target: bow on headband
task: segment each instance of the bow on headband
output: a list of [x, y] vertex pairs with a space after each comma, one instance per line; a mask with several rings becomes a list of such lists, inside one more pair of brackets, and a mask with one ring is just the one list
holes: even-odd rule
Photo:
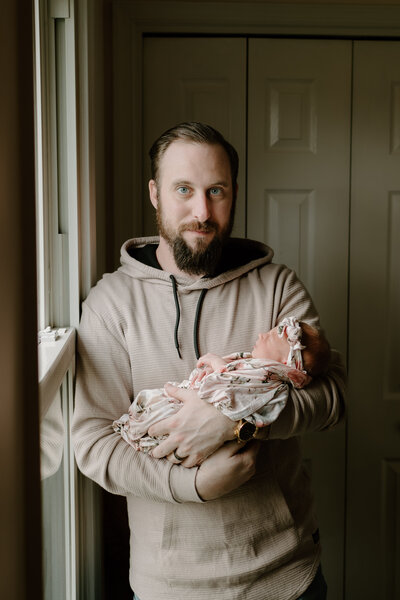
[[294, 317], [287, 317], [280, 322], [278, 326], [278, 335], [282, 338], [285, 334], [290, 347], [289, 354], [287, 360], [287, 365], [295, 368], [303, 372], [303, 363], [301, 351], [306, 347], [300, 343], [302, 331], [299, 321]]

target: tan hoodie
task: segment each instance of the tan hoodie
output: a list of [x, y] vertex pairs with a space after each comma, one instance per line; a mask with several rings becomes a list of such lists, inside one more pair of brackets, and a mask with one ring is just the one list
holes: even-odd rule
[[259, 332], [269, 330], [285, 317], [292, 315], [318, 326], [318, 316], [308, 294], [293, 272], [284, 266], [271, 263], [273, 253], [267, 246], [247, 240], [231, 240], [226, 250], [231, 256], [246, 257], [247, 263], [215, 276], [196, 280], [176, 275], [174, 285], [169, 273], [146, 265], [131, 257], [132, 248], [158, 242], [156, 237], [126, 241], [121, 251], [121, 266], [115, 273], [106, 275], [92, 290], [84, 303], [78, 341], [78, 359], [73, 436], [77, 462], [83, 473], [112, 493], [126, 495], [131, 533], [130, 583], [141, 600], [289, 600], [297, 598], [310, 584], [319, 565], [320, 553], [308, 476], [303, 469], [297, 435], [334, 426], [343, 414], [344, 370], [335, 352], [329, 376], [315, 381], [302, 390], [292, 389], [287, 405], [271, 428], [270, 439], [262, 443], [255, 476], [235, 491], [217, 500], [202, 503], [195, 490], [196, 468], [189, 469], [137, 452], [113, 431], [112, 422], [127, 410], [135, 395], [143, 388], [162, 387], [167, 380], [181, 381], [196, 363], [196, 355], [208, 352], [225, 355], [237, 350], [251, 350]]

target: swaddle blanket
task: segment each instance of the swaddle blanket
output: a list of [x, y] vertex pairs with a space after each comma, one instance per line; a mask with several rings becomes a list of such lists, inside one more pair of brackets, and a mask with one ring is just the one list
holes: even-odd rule
[[[274, 422], [285, 406], [289, 395], [289, 385], [298, 388], [304, 387], [311, 379], [307, 374], [293, 367], [271, 360], [252, 358], [251, 353], [235, 353], [223, 358], [230, 361], [219, 369], [204, 376], [200, 382], [195, 381], [200, 369], [194, 369], [187, 380], [173, 384], [179, 387], [198, 390], [199, 397], [213, 405], [232, 420], [237, 421], [244, 418], [258, 427], [264, 427]], [[138, 450], [146, 453], [159, 444], [164, 437], [156, 438], [148, 435], [148, 430], [151, 425], [176, 413], [183, 406], [180, 401], [168, 395], [164, 388], [158, 389], [143, 389], [136, 397], [129, 409], [128, 413], [123, 415], [113, 423], [114, 430], [120, 434], [124, 440]]]

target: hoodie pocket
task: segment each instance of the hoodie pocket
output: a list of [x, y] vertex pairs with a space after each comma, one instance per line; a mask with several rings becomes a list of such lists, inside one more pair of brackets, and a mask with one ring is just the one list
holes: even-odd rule
[[200, 504], [191, 503], [166, 506], [160, 550], [160, 557], [164, 574], [167, 579], [177, 585], [184, 585], [185, 575], [182, 571], [183, 564], [188, 578], [193, 581], [194, 573], [197, 586], [210, 586], [211, 579], [231, 585], [253, 579], [256, 573], [264, 573], [289, 560], [298, 547], [299, 539], [294, 522], [283, 495], [274, 476], [265, 477], [265, 473], [257, 476], [234, 492], [218, 500]]

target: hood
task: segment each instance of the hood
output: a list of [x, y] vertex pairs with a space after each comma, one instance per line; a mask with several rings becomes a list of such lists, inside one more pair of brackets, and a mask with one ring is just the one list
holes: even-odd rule
[[121, 266], [118, 271], [133, 278], [150, 281], [157, 285], [167, 285], [171, 287], [175, 304], [174, 344], [179, 358], [182, 358], [179, 343], [179, 327], [181, 315], [181, 308], [179, 300], [179, 294], [187, 294], [196, 290], [200, 291], [194, 318], [193, 339], [195, 354], [198, 359], [201, 355], [198, 342], [198, 335], [201, 312], [206, 293], [210, 289], [233, 280], [260, 266], [271, 262], [273, 255], [272, 249], [262, 243], [250, 240], [238, 238], [230, 238], [224, 249], [218, 268], [217, 274], [209, 277], [205, 276], [195, 280], [184, 275], [173, 275], [163, 270], [143, 263], [133, 257], [134, 249], [150, 244], [156, 245], [159, 241], [159, 237], [144, 237], [129, 240], [121, 247]]
[[[198, 289], [209, 289], [232, 280], [264, 264], [271, 263], [273, 256], [273, 250], [263, 243], [251, 240], [231, 237], [224, 249], [217, 274], [209, 277], [205, 276], [195, 280], [184, 275], [175, 275], [174, 277], [181, 290], [192, 291]], [[133, 278], [152, 280], [156, 283], [171, 285], [171, 274], [166, 271], [149, 266], [133, 258], [130, 253], [135, 248], [143, 247], [147, 244], [158, 244], [159, 240], [158, 236], [131, 239], [124, 243], [121, 249], [121, 265], [119, 271]]]

